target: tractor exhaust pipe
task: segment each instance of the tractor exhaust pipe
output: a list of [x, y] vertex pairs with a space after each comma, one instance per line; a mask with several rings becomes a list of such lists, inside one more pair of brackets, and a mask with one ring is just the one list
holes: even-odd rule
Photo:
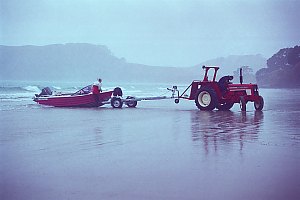
[[243, 82], [243, 79], [242, 68], [240, 68], [240, 84], [244, 83]]

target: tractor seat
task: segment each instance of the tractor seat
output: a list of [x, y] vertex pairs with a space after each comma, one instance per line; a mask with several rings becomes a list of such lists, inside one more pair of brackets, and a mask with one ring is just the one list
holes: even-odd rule
[[223, 76], [218, 82], [218, 84], [223, 96], [224, 96], [228, 89], [228, 84], [233, 83], [229, 81], [233, 80], [233, 76]]

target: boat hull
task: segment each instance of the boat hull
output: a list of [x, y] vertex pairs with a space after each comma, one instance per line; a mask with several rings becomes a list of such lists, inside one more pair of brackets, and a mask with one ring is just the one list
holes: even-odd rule
[[39, 104], [57, 107], [98, 107], [104, 105], [111, 98], [113, 91], [106, 91], [108, 92], [104, 92], [97, 94], [91, 94], [93, 93], [78, 95], [59, 95], [61, 96], [51, 95], [47, 96], [35, 97], [33, 100]]

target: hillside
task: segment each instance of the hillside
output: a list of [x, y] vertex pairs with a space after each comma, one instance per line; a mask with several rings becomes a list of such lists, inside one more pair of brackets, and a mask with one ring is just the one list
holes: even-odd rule
[[254, 73], [260, 69], [265, 66], [266, 62], [266, 58], [259, 54], [255, 55], [231, 55], [227, 57], [221, 57], [209, 60], [199, 64], [200, 66], [204, 65], [208, 65], [221, 66], [223, 72], [228, 74], [231, 73], [238, 68], [242, 67], [243, 66], [250, 66], [252, 69]]
[[171, 67], [151, 66], [133, 63], [129, 63], [123, 58], [118, 58], [105, 46], [80, 43], [74, 44], [57, 44], [42, 46], [0, 46], [0, 65], [1, 67], [0, 80], [39, 80], [88, 81], [95, 80], [98, 76], [110, 81], [151, 82], [184, 83], [188, 83], [194, 79], [201, 79], [203, 75], [202, 65], [217, 65], [222, 67], [218, 76], [232, 74], [238, 68], [245, 65], [250, 66], [255, 71], [265, 65], [266, 60], [261, 55], [231, 56], [224, 58], [218, 58], [204, 62], [198, 65], [191, 67]]
[[0, 46], [1, 79], [26, 80], [66, 80], [70, 81], [74, 80], [79, 81], [88, 81], [93, 80], [98, 77], [102, 77], [107, 80], [116, 81], [137, 81], [141, 82], [146, 81], [156, 81], [167, 80], [167, 81], [176, 80], [169, 74], [175, 74], [179, 79], [190, 76], [186, 73], [184, 73], [182, 69], [171, 67], [162, 67], [148, 66], [139, 64], [129, 63], [123, 58], [116, 58], [106, 46], [87, 44], [75, 44], [58, 44], [43, 46]]
[[267, 68], [260, 69], [256, 74], [256, 78], [258, 82], [262, 87], [285, 88], [293, 88], [300, 87], [300, 46], [296, 46], [293, 48], [285, 48], [280, 50], [270, 58], [267, 61]]

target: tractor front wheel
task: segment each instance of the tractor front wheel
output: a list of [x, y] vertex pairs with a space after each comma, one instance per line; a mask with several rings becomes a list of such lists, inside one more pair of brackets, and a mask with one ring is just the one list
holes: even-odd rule
[[204, 87], [205, 88], [200, 88], [197, 92], [196, 96], [195, 97], [195, 103], [197, 107], [201, 110], [212, 110], [216, 107], [218, 100], [217, 101], [217, 96], [214, 90], [210, 88]]
[[254, 102], [254, 106], [256, 110], [261, 111], [263, 109], [264, 105], [264, 100], [262, 96], [259, 96], [259, 100]]

